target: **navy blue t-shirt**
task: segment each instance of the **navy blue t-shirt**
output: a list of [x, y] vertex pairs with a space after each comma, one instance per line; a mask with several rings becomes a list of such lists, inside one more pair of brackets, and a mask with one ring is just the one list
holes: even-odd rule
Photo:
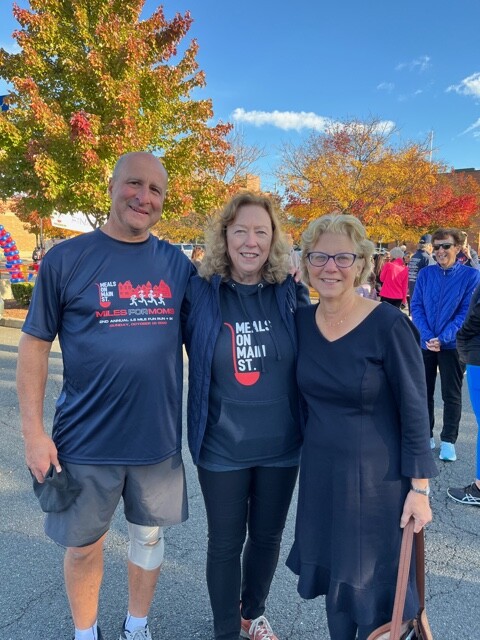
[[44, 257], [35, 286], [29, 311], [22, 331], [50, 343], [58, 335], [62, 352], [64, 368], [63, 388], [57, 404], [53, 428], [53, 438], [62, 460], [79, 464], [122, 464], [137, 465], [154, 464], [170, 457], [181, 449], [181, 411], [183, 368], [180, 311], [188, 280], [195, 271], [188, 258], [172, 246], [152, 236], [140, 243], [120, 242], [97, 230], [54, 246]]

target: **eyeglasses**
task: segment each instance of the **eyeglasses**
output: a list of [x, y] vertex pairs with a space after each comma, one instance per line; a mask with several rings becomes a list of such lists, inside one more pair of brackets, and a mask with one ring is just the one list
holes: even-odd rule
[[454, 247], [454, 243], [450, 243], [446, 242], [447, 243], [434, 244], [433, 246], [433, 250], [436, 251], [440, 250], [442, 248], [445, 250], [449, 250], [453, 245]]
[[307, 258], [311, 265], [315, 267], [321, 267], [326, 265], [331, 258], [338, 268], [347, 268], [351, 267], [357, 258], [357, 254], [351, 253], [339, 253], [331, 255], [320, 252], [311, 252], [307, 254]]

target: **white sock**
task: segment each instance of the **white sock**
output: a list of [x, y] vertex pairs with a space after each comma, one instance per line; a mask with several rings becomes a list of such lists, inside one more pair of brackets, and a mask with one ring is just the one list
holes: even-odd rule
[[144, 628], [147, 624], [147, 616], [139, 618], [133, 616], [127, 611], [127, 616], [125, 622], [125, 629], [131, 632], [139, 628]]
[[75, 635], [74, 640], [98, 640], [97, 621], [91, 627], [84, 630], [80, 630], [75, 627]]

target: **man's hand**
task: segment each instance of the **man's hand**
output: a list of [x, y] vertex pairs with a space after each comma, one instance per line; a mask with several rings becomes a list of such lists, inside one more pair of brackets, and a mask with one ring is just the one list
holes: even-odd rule
[[302, 273], [300, 267], [296, 268], [292, 266], [290, 270], [290, 273], [294, 279], [295, 282], [297, 283], [301, 282], [302, 278]]
[[43, 483], [46, 474], [51, 464], [53, 464], [59, 473], [62, 469], [58, 459], [57, 450], [53, 441], [45, 432], [37, 435], [32, 435], [25, 439], [25, 456], [27, 465], [39, 483]]

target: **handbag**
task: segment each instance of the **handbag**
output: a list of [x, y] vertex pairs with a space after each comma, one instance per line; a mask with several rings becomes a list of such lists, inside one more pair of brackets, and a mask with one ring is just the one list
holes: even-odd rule
[[414, 521], [412, 517], [403, 531], [393, 611], [392, 620], [372, 631], [366, 640], [434, 640], [427, 618], [425, 608], [425, 554], [423, 529], [415, 535], [416, 547], [416, 580], [420, 606], [415, 618], [403, 622], [403, 614], [405, 605], [406, 593], [411, 561], [414, 530]]

